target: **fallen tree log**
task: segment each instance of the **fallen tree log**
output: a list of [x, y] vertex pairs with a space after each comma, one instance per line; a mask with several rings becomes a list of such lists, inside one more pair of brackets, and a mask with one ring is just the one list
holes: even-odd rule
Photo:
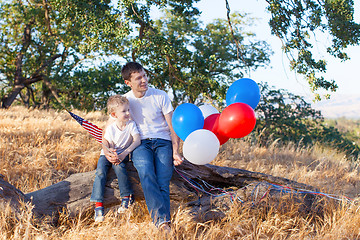
[[[10, 207], [11, 213], [11, 214], [17, 218], [21, 218], [21, 212], [24, 206], [23, 202], [24, 203], [30, 202], [31, 199], [18, 189], [14, 186], [4, 180], [4, 176], [0, 174], [0, 211], [4, 211], [5, 212], [9, 210]], [[37, 217], [38, 216], [40, 215], [35, 211], [37, 210], [33, 210]]]
[[[181, 165], [176, 167], [171, 181], [170, 190], [170, 197], [172, 202], [188, 202], [190, 206], [199, 207], [199, 204], [195, 204], [194, 201], [201, 204], [205, 211], [211, 208], [211, 202], [207, 194], [199, 195], [199, 191], [194, 188], [194, 183], [202, 184], [204, 181], [216, 188], [237, 190], [241, 189], [242, 198], [250, 197], [252, 189], [246, 189], [245, 186], [254, 183], [264, 182], [287, 186], [292, 188], [314, 190], [312, 186], [307, 185], [290, 180], [285, 178], [277, 177], [261, 173], [226, 167], [222, 167], [208, 164], [206, 165], [194, 165], [186, 161]], [[90, 172], [74, 174], [60, 182], [40, 190], [25, 194], [26, 198], [31, 198], [37, 212], [44, 215], [53, 215], [65, 208], [72, 214], [76, 214], [87, 210], [92, 207], [89, 201], [91, 194], [95, 171]], [[111, 170], [106, 186], [104, 203], [105, 207], [109, 207], [120, 204], [119, 193], [116, 176]], [[138, 200], [144, 199], [141, 187], [136, 170], [130, 161], [127, 166], [130, 178], [133, 185], [135, 198]]]

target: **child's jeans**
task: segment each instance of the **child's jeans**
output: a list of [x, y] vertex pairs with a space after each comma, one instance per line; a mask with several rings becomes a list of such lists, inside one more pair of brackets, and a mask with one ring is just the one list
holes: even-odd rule
[[92, 193], [90, 200], [92, 202], [103, 202], [104, 196], [105, 186], [107, 179], [108, 170], [112, 167], [118, 179], [118, 184], [120, 192], [120, 196], [123, 197], [133, 194], [133, 191], [130, 183], [128, 177], [125, 163], [129, 160], [128, 155], [119, 165], [115, 165], [109, 162], [104, 155], [101, 155], [98, 161]]

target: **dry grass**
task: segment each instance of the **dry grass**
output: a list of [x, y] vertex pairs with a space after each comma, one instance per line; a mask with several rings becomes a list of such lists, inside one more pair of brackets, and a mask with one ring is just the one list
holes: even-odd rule
[[[317, 187], [323, 192], [339, 195], [345, 195], [354, 199], [351, 205], [343, 203], [342, 207], [335, 208], [332, 204], [325, 205], [324, 216], [299, 215], [295, 203], [292, 209], [280, 210], [269, 205], [265, 208], [252, 208], [251, 204], [235, 202], [222, 220], [203, 222], [195, 221], [183, 205], [173, 210], [172, 219], [174, 232], [170, 239], [360, 239], [360, 219], [358, 198], [360, 180], [358, 164], [346, 160], [343, 154], [316, 146], [309, 148], [300, 148], [294, 145], [279, 146], [275, 141], [270, 147], [264, 148], [242, 140], [232, 140], [223, 145], [217, 158], [211, 164], [240, 168], [287, 178]], [[4, 175], [5, 179], [25, 193], [40, 189], [60, 181], [73, 173], [94, 170], [99, 154], [100, 146], [84, 129], [65, 112], [30, 110], [20, 107], [14, 107], [9, 110], [0, 110], [0, 174]], [[0, 209], [0, 239], [148, 239], [164, 239], [164, 237], [152, 224], [144, 203], [140, 202], [135, 207], [133, 211], [121, 216], [110, 210], [102, 224], [95, 224], [92, 219], [92, 212], [86, 212], [73, 219], [67, 213], [62, 214], [57, 224], [36, 220], [31, 212], [32, 206], [24, 203], [21, 213], [14, 213], [8, 208]], [[76, 112], [82, 117], [102, 127], [106, 117], [99, 112], [85, 113]]]
[[[46, 187], [67, 177], [72, 173], [89, 171], [96, 168], [96, 164], [99, 154], [100, 145], [75, 121], [70, 116], [67, 112], [30, 110], [20, 107], [14, 107], [10, 110], [0, 110], [0, 155], [2, 160], [0, 164], [0, 168], [1, 174], [5, 175], [6, 179], [24, 192], [29, 192]], [[106, 117], [97, 112], [82, 115], [86, 118], [101, 127]]]

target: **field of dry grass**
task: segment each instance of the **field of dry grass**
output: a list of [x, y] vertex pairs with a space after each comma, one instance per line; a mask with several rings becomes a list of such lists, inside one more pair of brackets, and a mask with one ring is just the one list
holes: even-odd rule
[[[239, 168], [287, 178], [317, 187], [321, 192], [353, 198], [352, 203], [340, 202], [341, 207], [336, 208], [332, 205], [325, 206], [324, 216], [315, 217], [298, 214], [296, 208], [283, 211], [272, 209], [252, 208], [251, 205], [235, 202], [224, 218], [218, 221], [199, 222], [192, 219], [184, 205], [177, 207], [172, 213], [173, 234], [169, 239], [360, 239], [360, 215], [359, 206], [360, 180], [358, 164], [347, 160], [344, 154], [317, 146], [303, 148], [290, 144], [281, 147], [276, 141], [266, 147], [260, 147], [254, 142], [233, 139], [222, 146], [219, 155], [211, 164]], [[13, 107], [8, 110], [0, 110], [0, 174], [4, 175], [6, 180], [25, 193], [40, 189], [60, 181], [73, 173], [95, 170], [100, 149], [100, 145], [66, 112], [31, 110], [20, 107]], [[57, 223], [53, 224], [35, 219], [31, 212], [32, 206], [26, 203], [18, 216], [9, 209], [0, 209], [0, 239], [146, 239], [160, 239], [165, 238], [153, 225], [143, 202], [138, 202], [132, 212], [120, 216], [111, 210], [106, 216], [106, 220], [100, 224], [94, 224], [91, 212], [73, 218], [63, 212]], [[84, 113], [74, 112], [102, 128], [106, 117], [99, 112]]]

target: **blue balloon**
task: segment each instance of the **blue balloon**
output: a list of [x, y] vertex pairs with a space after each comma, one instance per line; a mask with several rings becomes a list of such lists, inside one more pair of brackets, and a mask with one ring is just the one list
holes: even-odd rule
[[254, 110], [258, 104], [260, 100], [260, 92], [259, 87], [257, 83], [251, 79], [247, 78], [243, 78], [234, 82], [229, 88], [226, 94], [226, 102], [227, 106], [231, 105], [231, 104], [239, 102], [241, 103], [245, 103], [252, 107]]
[[200, 109], [196, 105], [189, 103], [186, 103], [179, 105], [175, 110], [172, 117], [172, 125], [175, 132], [179, 137], [181, 140], [185, 141], [186, 137], [195, 130], [202, 129], [204, 125], [204, 118], [202, 113]]

